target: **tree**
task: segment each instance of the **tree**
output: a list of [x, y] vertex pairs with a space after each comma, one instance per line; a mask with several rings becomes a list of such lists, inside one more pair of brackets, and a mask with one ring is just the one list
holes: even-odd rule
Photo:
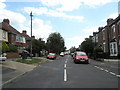
[[49, 52], [54, 52], [58, 54], [63, 51], [65, 51], [66, 48], [64, 44], [65, 44], [63, 37], [59, 34], [61, 33], [51, 33], [47, 39], [47, 47]]
[[94, 44], [92, 40], [93, 39], [87, 38], [86, 37], [85, 42], [84, 40], [81, 44], [81, 48], [80, 49], [88, 54], [92, 54], [93, 53], [94, 45]]
[[[36, 39], [32, 40], [32, 51], [35, 56], [35, 53], [39, 54], [40, 57], [40, 51], [42, 51], [42, 49], [46, 49], [46, 47], [45, 40], [44, 42], [42, 38], [38, 38], [40, 39]], [[30, 52], [30, 45], [28, 49]]]

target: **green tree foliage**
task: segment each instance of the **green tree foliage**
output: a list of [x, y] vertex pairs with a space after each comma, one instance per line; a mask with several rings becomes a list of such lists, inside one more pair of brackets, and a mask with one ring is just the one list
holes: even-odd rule
[[[40, 56], [40, 51], [42, 51], [42, 49], [46, 49], [46, 46], [45, 41], [44, 41], [40, 38], [38, 39], [36, 39], [32, 40], [32, 50], [33, 54], [38, 53]], [[30, 47], [28, 48], [30, 49]], [[29, 51], [30, 51], [31, 50], [29, 50]]]
[[9, 46], [9, 52], [18, 52], [18, 48], [14, 45], [12, 44], [7, 45]]
[[103, 50], [100, 46], [96, 46], [94, 49], [94, 53], [99, 52], [103, 52]]
[[91, 40], [93, 39], [87, 38], [86, 37], [85, 42], [84, 40], [81, 44], [81, 50], [87, 53], [87, 54], [90, 53], [88, 54], [93, 53], [94, 45], [93, 41]]
[[104, 53], [103, 55], [103, 50], [100, 46], [96, 46], [94, 49], [94, 59], [100, 58], [104, 58], [103, 57]]
[[9, 47], [3, 40], [2, 42], [2, 53], [8, 52], [9, 51]]
[[47, 47], [49, 52], [54, 52], [58, 54], [63, 51], [65, 51], [66, 48], [64, 44], [65, 44], [63, 37], [59, 34], [61, 33], [51, 33], [47, 39]]

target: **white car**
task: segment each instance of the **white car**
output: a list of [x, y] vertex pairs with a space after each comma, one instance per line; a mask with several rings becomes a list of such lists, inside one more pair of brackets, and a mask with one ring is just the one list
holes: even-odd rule
[[2, 54], [4, 55], [0, 55], [0, 61], [4, 61], [8, 58], [6, 58], [6, 54]]
[[64, 56], [64, 52], [62, 52], [61, 51], [60, 56]]

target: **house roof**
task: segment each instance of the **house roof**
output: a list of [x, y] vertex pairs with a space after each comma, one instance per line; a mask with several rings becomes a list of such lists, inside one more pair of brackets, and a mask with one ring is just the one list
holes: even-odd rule
[[112, 22], [107, 26], [110, 26], [114, 24], [115, 23], [120, 20], [120, 15], [115, 19], [114, 18], [113, 22]]
[[14, 28], [12, 26], [5, 22], [2, 22], [2, 29], [8, 30], [9, 33], [18, 34], [22, 34]]
[[3, 22], [0, 23], [1, 28], [0, 26], [0, 28], [4, 30], [6, 30], [10, 33], [14, 34], [18, 34], [25, 37], [25, 38], [29, 39], [30, 38], [27, 34], [21, 33], [14, 28], [9, 24], [3, 21]]
[[31, 37], [29, 35], [22, 33], [20, 34], [25, 37], [27, 40], [31, 40]]

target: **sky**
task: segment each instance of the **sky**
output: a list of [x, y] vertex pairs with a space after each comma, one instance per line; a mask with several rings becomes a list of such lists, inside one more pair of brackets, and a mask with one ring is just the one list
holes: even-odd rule
[[2, 22], [4, 18], [5, 18], [10, 20], [10, 25], [11, 25], [20, 32], [22, 32], [22, 30], [26, 30], [28, 35], [31, 35], [30, 24], [31, 20], [30, 19], [30, 13], [32, 10], [33, 16], [33, 26], [32, 31], [33, 31], [32, 35], [33, 35], [37, 38], [35, 39], [42, 38], [46, 41], [50, 33], [59, 32], [64, 39], [65, 41], [65, 45], [67, 48], [68, 49], [74, 46], [77, 48], [84, 40], [86, 38], [94, 34], [92, 33], [98, 31], [98, 27], [104, 26], [107, 24], [106, 22], [108, 18], [112, 18], [115, 19], [118, 15], [118, 1], [120, 0], [0, 0], [0, 22]]

